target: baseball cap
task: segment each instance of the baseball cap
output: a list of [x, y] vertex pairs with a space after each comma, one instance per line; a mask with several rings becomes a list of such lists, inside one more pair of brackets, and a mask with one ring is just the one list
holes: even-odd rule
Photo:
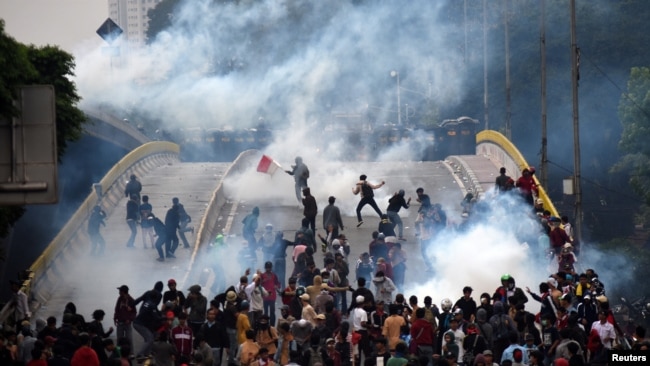
[[117, 289], [121, 291], [122, 292], [128, 293], [129, 291], [129, 287], [127, 285], [123, 285], [117, 288]]
[[169, 279], [168, 281], [168, 285], [176, 285], [176, 281], [173, 279]]
[[365, 300], [364, 296], [360, 295], [359, 294], [356, 298], [356, 303], [363, 303]]

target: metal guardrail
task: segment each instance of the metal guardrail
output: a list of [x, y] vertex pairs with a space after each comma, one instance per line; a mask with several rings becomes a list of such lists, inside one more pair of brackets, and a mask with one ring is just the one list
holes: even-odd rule
[[[80, 230], [85, 227], [93, 208], [97, 203], [99, 199], [96, 192], [91, 192], [85, 200], [43, 252], [30, 267], [28, 277], [24, 279], [21, 290], [28, 295], [30, 303], [37, 302], [37, 304], [48, 299], [47, 284], [56, 283], [57, 262], [65, 260], [65, 253], [79, 233], [85, 234], [85, 230]], [[177, 160], [180, 150], [179, 145], [169, 142], [149, 142], [133, 150], [112, 167], [99, 183], [101, 188], [103, 209], [107, 210], [113, 210], [123, 195], [124, 177], [137, 172], [141, 175], [171, 160]], [[5, 318], [0, 318], [0, 323], [4, 323], [9, 313], [3, 308], [0, 314], [5, 314]], [[43, 289], [39, 289], [39, 285], [44, 285]]]
[[[486, 130], [479, 132], [476, 136], [476, 142], [477, 146], [481, 144], [492, 144], [497, 146], [507, 154], [517, 166], [519, 168], [519, 172], [530, 166], [521, 153], [512, 142], [499, 132], [491, 130]], [[535, 182], [537, 184], [539, 196], [543, 201], [544, 208], [550, 211], [553, 216], [559, 216], [559, 214], [553, 203], [540, 183], [536, 176], [534, 176]]]

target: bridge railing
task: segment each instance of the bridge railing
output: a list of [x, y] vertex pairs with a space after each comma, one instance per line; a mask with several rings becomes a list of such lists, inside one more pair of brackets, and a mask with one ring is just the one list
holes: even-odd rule
[[[508, 172], [519, 175], [523, 169], [530, 167], [524, 157], [512, 142], [499, 132], [491, 130], [485, 130], [478, 133], [476, 137], [476, 142], [477, 146], [476, 151], [476, 155], [483, 155], [487, 157], [498, 165], [505, 167]], [[559, 216], [558, 212], [553, 203], [540, 183], [536, 176], [533, 176], [538, 187], [539, 196], [543, 201], [544, 208], [550, 211], [552, 215]]]
[[[43, 252], [30, 267], [22, 285], [22, 291], [28, 295], [31, 307], [36, 308], [49, 299], [56, 283], [60, 278], [60, 271], [64, 271], [66, 263], [74, 259], [74, 247], [79, 243], [87, 244], [88, 236], [86, 231], [87, 223], [94, 206], [100, 204], [105, 212], [112, 212], [124, 195], [124, 190], [127, 179], [131, 174], [142, 176], [155, 168], [178, 160], [179, 152], [179, 146], [169, 142], [149, 142], [135, 149], [118, 162], [112, 168], [95, 187], [96, 192], [91, 192], [77, 210]], [[0, 324], [3, 324], [9, 315], [8, 309], [3, 309], [0, 313]]]
[[223, 185], [224, 181], [230, 176], [238, 174], [252, 168], [253, 164], [257, 164], [259, 157], [262, 154], [257, 150], [247, 150], [240, 153], [224, 174], [219, 184], [213, 193], [200, 223], [195, 240], [195, 246], [196, 250], [194, 250], [189, 267], [191, 270], [187, 273], [183, 283], [187, 283], [187, 278], [197, 278], [197, 271], [204, 270], [194, 265], [199, 251], [203, 250], [207, 250], [207, 245], [212, 242], [223, 226], [226, 222], [220, 222], [219, 217], [221, 210], [227, 202], [228, 198]]

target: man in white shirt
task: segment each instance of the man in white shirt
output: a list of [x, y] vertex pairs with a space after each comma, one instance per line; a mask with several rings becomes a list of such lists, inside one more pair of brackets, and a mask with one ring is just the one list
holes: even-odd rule
[[612, 349], [612, 341], [616, 339], [616, 335], [615, 330], [613, 325], [607, 321], [607, 311], [600, 311], [598, 315], [599, 320], [593, 323], [591, 329], [597, 331], [603, 345], [607, 349]]
[[352, 329], [361, 335], [361, 338], [359, 342], [359, 350], [363, 352], [366, 358], [370, 356], [371, 351], [369, 341], [369, 335], [367, 329], [368, 314], [363, 308], [365, 301], [364, 296], [358, 295], [355, 300], [356, 306], [350, 313], [350, 318], [352, 322]]

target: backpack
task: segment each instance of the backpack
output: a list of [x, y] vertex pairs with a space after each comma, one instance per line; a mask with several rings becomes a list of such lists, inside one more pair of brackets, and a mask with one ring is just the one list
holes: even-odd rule
[[301, 178], [305, 179], [305, 180], [309, 178], [310, 177], [310, 173], [308, 168], [306, 167], [308, 166], [304, 166], [301, 176]]
[[317, 364], [324, 365], [324, 362], [322, 356], [321, 349], [320, 345], [315, 349], [312, 347], [308, 349], [310, 354], [308, 366], [313, 366]]
[[374, 197], [374, 193], [372, 188], [365, 180], [361, 186], [361, 190], [364, 197], [366, 197], [371, 198], [369, 197]]

